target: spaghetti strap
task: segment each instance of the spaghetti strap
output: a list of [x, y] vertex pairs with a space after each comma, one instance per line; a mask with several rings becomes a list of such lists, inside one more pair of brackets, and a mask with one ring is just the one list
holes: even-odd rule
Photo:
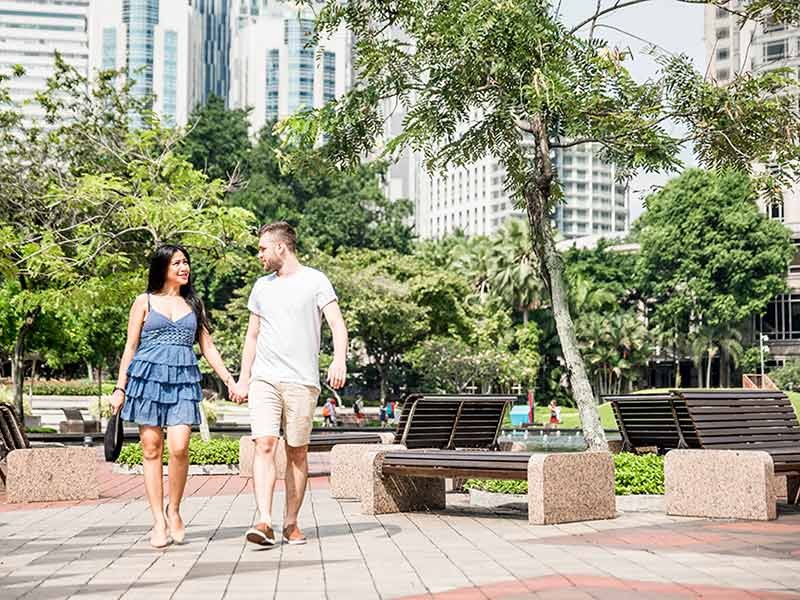
[[148, 291], [147, 295], [148, 313], [151, 309], [150, 294]]

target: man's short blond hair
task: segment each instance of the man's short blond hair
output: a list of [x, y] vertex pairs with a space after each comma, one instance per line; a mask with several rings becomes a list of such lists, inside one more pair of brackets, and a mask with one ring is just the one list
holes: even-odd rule
[[296, 253], [297, 245], [297, 237], [295, 229], [286, 221], [279, 221], [263, 225], [259, 231], [259, 237], [267, 233], [274, 234], [282, 242], [283, 242], [292, 253]]

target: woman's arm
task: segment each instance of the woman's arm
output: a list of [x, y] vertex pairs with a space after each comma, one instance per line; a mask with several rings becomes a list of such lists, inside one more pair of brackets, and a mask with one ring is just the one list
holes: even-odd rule
[[124, 390], [127, 383], [127, 370], [138, 348], [143, 323], [146, 316], [147, 308], [146, 294], [142, 294], [137, 297], [133, 303], [129, 315], [126, 344], [120, 364], [116, 386], [111, 398], [112, 411], [116, 414], [124, 404], [125, 398]]
[[227, 369], [221, 356], [215, 345], [209, 332], [204, 327], [199, 338], [199, 345], [202, 353], [212, 368], [215, 372], [225, 384], [230, 393], [235, 383], [234, 378]]

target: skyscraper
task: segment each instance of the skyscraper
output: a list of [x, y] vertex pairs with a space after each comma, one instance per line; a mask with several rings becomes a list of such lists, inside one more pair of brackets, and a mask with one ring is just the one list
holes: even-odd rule
[[[0, 72], [9, 73], [14, 65], [22, 65], [26, 74], [20, 78], [12, 78], [8, 83], [12, 99], [20, 103], [34, 98], [36, 92], [45, 88], [47, 79], [53, 74], [55, 51], [60, 52], [64, 60], [84, 75], [88, 73], [89, 52], [87, 18], [90, 0], [0, 0]], [[23, 116], [30, 121], [40, 121], [44, 113], [37, 105], [29, 103], [22, 106]]]
[[90, 70], [94, 71], [109, 68], [123, 69], [134, 82], [133, 94], [141, 98], [153, 97], [152, 108], [167, 123], [186, 124], [189, 112], [196, 102], [192, 92], [192, 55], [191, 24], [193, 7], [190, 0], [91, 0], [89, 27]]
[[350, 34], [343, 29], [323, 40], [316, 46], [309, 46], [314, 28], [314, 14], [310, 9], [288, 2], [277, 2], [273, 0], [241, 0], [234, 5], [230, 19], [234, 31], [231, 40], [231, 78], [229, 104], [233, 107], [253, 107], [250, 117], [254, 131], [258, 131], [267, 123], [289, 115], [302, 108], [318, 107], [345, 92], [350, 86], [350, 59], [351, 45]]
[[230, 17], [232, 0], [192, 0], [193, 10], [192, 42], [193, 78], [193, 91], [192, 96], [196, 103], [205, 103], [210, 95], [214, 95], [227, 100], [230, 83], [230, 54], [231, 26]]

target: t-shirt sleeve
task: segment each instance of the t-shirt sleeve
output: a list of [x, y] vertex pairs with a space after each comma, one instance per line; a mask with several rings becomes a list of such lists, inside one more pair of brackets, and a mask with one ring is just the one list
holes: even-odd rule
[[250, 312], [261, 315], [260, 306], [258, 300], [258, 294], [259, 282], [257, 281], [254, 285], [249, 296], [248, 303], [247, 305]]
[[337, 300], [337, 296], [330, 281], [324, 274], [320, 274], [316, 297], [317, 305], [320, 310], [330, 303]]

